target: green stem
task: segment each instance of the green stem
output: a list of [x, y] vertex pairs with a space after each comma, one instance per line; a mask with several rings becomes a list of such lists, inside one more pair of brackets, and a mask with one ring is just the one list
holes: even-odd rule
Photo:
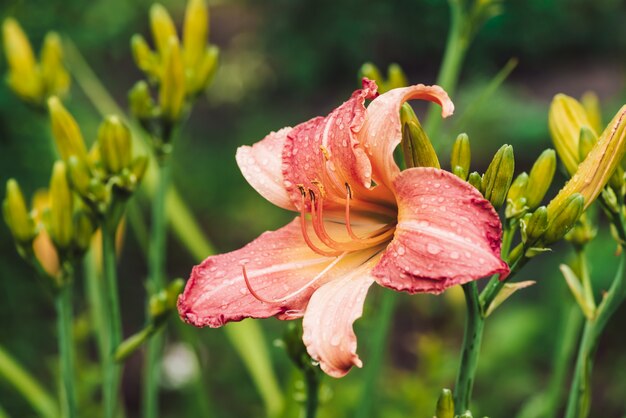
[[[449, 0], [450, 12], [450, 26], [442, 64], [438, 75], [436, 84], [444, 88], [450, 96], [454, 93], [457, 85], [462, 63], [471, 39], [467, 34], [466, 27], [468, 23], [466, 14], [463, 11], [460, 0]], [[441, 122], [440, 109], [437, 105], [430, 105], [424, 126], [425, 130], [429, 135], [431, 139], [436, 139]]]
[[55, 300], [55, 304], [57, 312], [57, 327], [59, 350], [60, 372], [62, 384], [62, 409], [63, 417], [69, 418], [73, 418], [77, 416], [76, 401], [73, 335], [72, 329], [73, 323], [72, 292], [73, 284], [72, 275], [70, 272], [65, 278], [65, 282], [57, 294]]
[[104, 413], [104, 418], [114, 418], [118, 405], [119, 386], [121, 374], [121, 367], [115, 360], [115, 353], [122, 339], [122, 332], [121, 315], [119, 303], [117, 278], [116, 271], [116, 253], [115, 242], [117, 222], [113, 222], [113, 219], [109, 219], [102, 227], [102, 255], [104, 282], [106, 302], [108, 307], [107, 311], [108, 315], [108, 345], [106, 354], [104, 358], [104, 374], [103, 391]]
[[306, 398], [304, 414], [304, 418], [315, 418], [317, 411], [319, 403], [319, 395], [320, 375], [315, 368], [309, 368], [304, 371], [305, 384], [306, 390]]
[[467, 306], [467, 312], [460, 365], [454, 389], [455, 413], [461, 414], [469, 409], [474, 380], [478, 362], [483, 333], [484, 323], [484, 318], [481, 311], [476, 281], [462, 285]]
[[[156, 189], [152, 202], [152, 215], [151, 236], [149, 248], [149, 295], [154, 295], [163, 289], [165, 281], [166, 255], [166, 233], [167, 229], [165, 208], [166, 194], [169, 183], [169, 174], [170, 168], [166, 156], [159, 164]], [[156, 418], [158, 414], [158, 395], [161, 357], [164, 340], [164, 332], [158, 332], [148, 341], [144, 369], [143, 392], [143, 417], [148, 418]]]
[[21, 394], [24, 398], [41, 417], [48, 418], [57, 418], [60, 416], [58, 407], [53, 397], [39, 384], [39, 380], [34, 377], [0, 345], [0, 378], [8, 382], [17, 392]]
[[96, 262], [96, 256], [94, 249], [90, 249], [84, 259], [84, 263], [85, 289], [88, 302], [90, 318], [92, 323], [92, 328], [95, 332], [95, 336], [100, 360], [104, 363], [107, 353], [109, 336], [107, 303], [103, 296], [105, 292], [104, 284]]
[[376, 384], [379, 380], [380, 372], [384, 358], [385, 348], [395, 308], [396, 297], [395, 292], [385, 291], [382, 295], [380, 308], [373, 331], [373, 335], [370, 342], [371, 350], [367, 368], [364, 369], [363, 385], [359, 403], [355, 414], [355, 418], [366, 418], [372, 415], [372, 406], [377, 396]]

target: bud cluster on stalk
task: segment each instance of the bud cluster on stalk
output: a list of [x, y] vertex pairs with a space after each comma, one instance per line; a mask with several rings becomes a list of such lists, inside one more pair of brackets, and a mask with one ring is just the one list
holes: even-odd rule
[[[139, 34], [134, 35], [131, 41], [133, 56], [137, 66], [147, 75], [147, 81], [138, 81], [129, 93], [130, 108], [132, 113], [151, 136], [155, 150], [160, 154], [169, 152], [169, 143], [173, 128], [185, 117], [192, 102], [205, 90], [212, 80], [218, 66], [219, 49], [214, 45], [208, 44], [209, 20], [208, 9], [204, 0], [188, 0], [181, 42], [177, 33], [176, 28], [167, 10], [161, 4], [154, 4], [150, 11], [150, 21], [155, 49], [151, 49], [146, 40]], [[158, 99], [154, 101], [150, 89], [150, 84], [158, 88]]]
[[31, 105], [43, 109], [48, 98], [52, 96], [61, 96], [68, 91], [70, 84], [70, 77], [63, 63], [63, 51], [61, 39], [55, 32], [49, 32], [45, 36], [38, 61], [36, 58], [28, 38], [16, 20], [12, 18], [8, 18], [3, 21], [2, 28], [3, 44], [9, 68], [6, 80], [9, 87], [19, 98]]

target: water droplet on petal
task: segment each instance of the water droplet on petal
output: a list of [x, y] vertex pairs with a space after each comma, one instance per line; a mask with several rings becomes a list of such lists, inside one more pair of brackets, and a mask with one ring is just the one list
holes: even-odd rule
[[437, 244], [432, 243], [428, 243], [426, 248], [428, 253], [432, 254], [433, 255], [439, 254], [442, 250]]

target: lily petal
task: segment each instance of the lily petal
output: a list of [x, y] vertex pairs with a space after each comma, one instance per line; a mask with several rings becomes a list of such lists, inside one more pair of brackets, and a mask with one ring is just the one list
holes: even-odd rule
[[370, 161], [357, 139], [355, 133], [360, 130], [364, 120], [366, 111], [364, 104], [365, 100], [374, 98], [377, 94], [377, 86], [373, 81], [363, 79], [363, 88], [355, 91], [349, 99], [325, 117], [317, 117], [296, 126], [288, 135], [283, 152], [283, 174], [286, 189], [297, 208], [301, 205], [301, 194], [299, 185], [317, 192], [323, 187], [323, 193], [337, 199], [346, 199], [346, 182], [350, 184], [353, 192], [358, 195], [370, 187], [372, 170]]
[[431, 101], [439, 104], [442, 108], [442, 117], [448, 117], [454, 112], [454, 106], [447, 93], [439, 86], [428, 86], [420, 84], [413, 86], [391, 90], [379, 96], [371, 102], [367, 109], [366, 119], [358, 135], [358, 139], [367, 152], [372, 163], [373, 177], [378, 183], [382, 183], [392, 189], [393, 179], [400, 171], [394, 160], [393, 154], [395, 149], [400, 143], [402, 139], [402, 130], [400, 118], [400, 109], [403, 103], [412, 99], [419, 99]]
[[282, 129], [277, 132], [273, 132], [268, 135], [262, 140], [252, 146], [243, 146], [238, 148], [236, 155], [236, 160], [243, 175], [250, 185], [258, 192], [269, 201], [282, 208], [289, 210], [296, 210], [290, 199], [284, 186], [282, 170], [282, 152], [287, 136], [293, 129], [289, 127]]
[[312, 296], [303, 319], [303, 341], [310, 356], [320, 362], [320, 366], [324, 372], [333, 377], [338, 378], [344, 376], [352, 366], [362, 367], [362, 362], [356, 353], [357, 341], [352, 326], [355, 320], [362, 315], [363, 304], [368, 290], [375, 279], [369, 273], [380, 257], [377, 256], [346, 275], [325, 284], [315, 291]]
[[509, 269], [506, 263], [500, 258], [501, 236], [501, 223], [493, 207], [475, 188], [448, 172], [433, 168], [413, 168], [402, 172], [395, 178], [393, 184], [399, 207], [398, 223], [394, 237], [373, 273], [378, 283], [392, 289], [414, 293], [419, 292], [440, 293], [448, 287], [498, 273], [506, 275]]

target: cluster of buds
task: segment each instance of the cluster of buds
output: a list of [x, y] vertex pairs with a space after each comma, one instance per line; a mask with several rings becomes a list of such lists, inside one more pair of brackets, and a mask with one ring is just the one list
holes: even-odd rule
[[140, 35], [134, 35], [132, 39], [132, 50], [136, 64], [146, 74], [149, 83], [158, 85], [158, 105], [152, 98], [148, 83], [140, 80], [131, 90], [129, 96], [131, 111], [153, 138], [155, 150], [168, 153], [168, 144], [173, 128], [184, 116], [190, 103], [209, 86], [217, 68], [219, 51], [216, 46], [207, 44], [209, 25], [208, 10], [204, 0], [189, 0], [186, 11], [183, 33], [182, 46], [173, 22], [166, 9], [161, 4], [153, 4], [150, 13], [151, 27], [156, 50], [151, 49], [145, 39]]
[[63, 51], [60, 37], [55, 32], [49, 32], [44, 39], [39, 61], [37, 61], [28, 38], [17, 21], [11, 18], [6, 18], [3, 23], [2, 27], [4, 48], [9, 66], [7, 81], [9, 87], [16, 95], [29, 104], [43, 109], [47, 99], [52, 96], [65, 94], [70, 87], [70, 77], [63, 63]]
[[125, 202], [137, 187], [147, 168], [147, 156], [132, 157], [132, 143], [129, 129], [115, 116], [108, 116], [102, 123], [98, 132], [97, 139], [88, 152], [78, 124], [57, 98], [53, 97], [48, 102], [53, 134], [60, 156], [66, 165], [71, 186], [83, 203], [89, 207], [98, 221], [107, 220], [120, 204]]
[[400, 65], [393, 63], [388, 66], [386, 79], [382, 74], [376, 65], [368, 62], [361, 67], [358, 74], [359, 78], [358, 82], [360, 83], [362, 78], [365, 77], [376, 82], [378, 90], [381, 94], [393, 89], [408, 86], [408, 80]]
[[52, 279], [51, 283], [62, 287], [68, 275], [64, 274], [66, 268], [71, 268], [71, 264], [82, 256], [87, 250], [96, 227], [96, 222], [90, 209], [78, 199], [70, 187], [65, 162], [59, 161], [54, 164], [48, 192], [43, 190], [36, 193], [33, 199], [32, 210], [29, 211], [20, 188], [16, 180], [11, 179], [7, 182], [6, 195], [3, 205], [4, 218], [11, 231], [20, 255], [36, 267], [43, 276]]
[[453, 146], [453, 150], [451, 158], [451, 164], [453, 172], [458, 176], [462, 178], [467, 177], [467, 181], [480, 191], [487, 200], [489, 200], [496, 210], [500, 209], [504, 202], [512, 182], [515, 165], [513, 149], [511, 145], [504, 145], [497, 151], [484, 174], [482, 175], [475, 171], [468, 175], [470, 163], [470, 149], [469, 140], [466, 134], [461, 134], [457, 138]]

